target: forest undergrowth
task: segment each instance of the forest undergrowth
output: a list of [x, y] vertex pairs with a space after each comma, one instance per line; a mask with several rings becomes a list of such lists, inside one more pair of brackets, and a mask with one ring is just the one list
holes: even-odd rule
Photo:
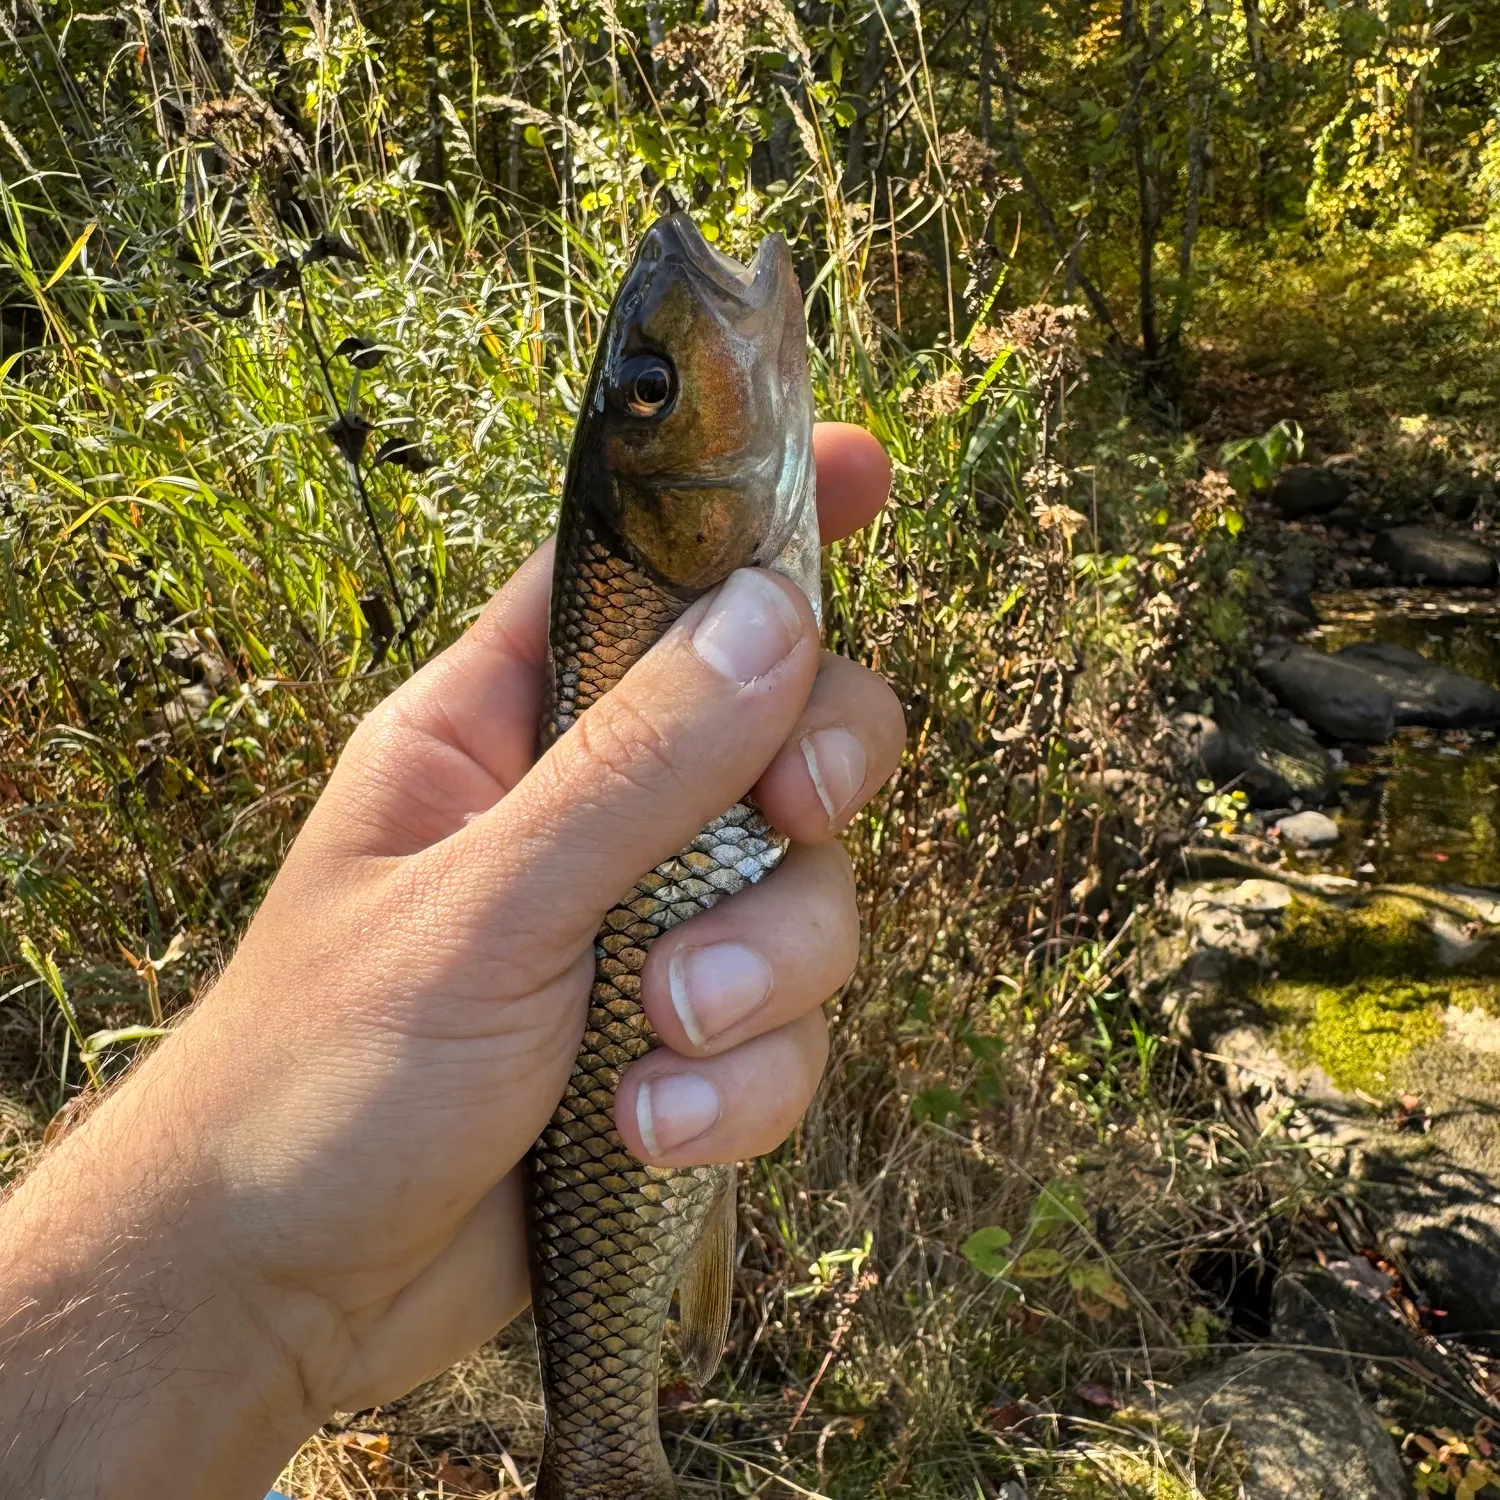
[[[1319, 1229], [1338, 1190], [1297, 1147], [1242, 1120], [1140, 1000], [1134, 932], [1203, 806], [1174, 749], [1168, 714], [1241, 670], [1260, 575], [1240, 546], [1242, 492], [1299, 421], [1323, 452], [1355, 444], [1386, 465], [1483, 482], [1493, 453], [1495, 265], [1457, 229], [1385, 230], [1337, 252], [1302, 227], [1275, 244], [1211, 216], [1200, 115], [1210, 12], [1157, 8], [1197, 50], [1173, 52], [1190, 117], [1145, 168], [1171, 180], [1175, 235], [1108, 202], [1127, 157], [1060, 164], [1016, 114], [1022, 84], [968, 13], [832, 12], [721, 3], [698, 13], [622, 20], [610, 3], [497, 16], [448, 6], [392, 24], [351, 11], [5, 9], [0, 139], [0, 1164], [11, 1179], [213, 981], [362, 712], [458, 633], [553, 522], [575, 405], [612, 288], [650, 217], [685, 203], [732, 254], [773, 228], [790, 234], [804, 284], [820, 413], [870, 425], [893, 459], [891, 507], [826, 560], [828, 643], [891, 676], [908, 714], [902, 771], [850, 833], [867, 925], [860, 971], [830, 1005], [835, 1040], [826, 1086], [791, 1142], [746, 1172], [733, 1333], [722, 1373], [701, 1393], [669, 1371], [662, 1399], [670, 1452], [689, 1482], [742, 1494], [994, 1496], [1231, 1495], [1233, 1462], [1149, 1420], [1150, 1393], [1253, 1329], [1266, 1260]], [[394, 1407], [350, 1415], [306, 1445], [282, 1481], [296, 1499], [525, 1493], [540, 1438], [529, 1329], [522, 1325]], [[1137, 102], [1131, 9], [1073, 19], [1102, 100], [1117, 83]], [[1124, 151], [1142, 119], [1103, 121], [1084, 110], [1080, 151]], [[1154, 265], [1169, 318], [1154, 340], [1144, 293]], [[1074, 165], [1097, 196], [1056, 218]], [[1149, 228], [1145, 275], [1129, 280], [1134, 232]], [[973, 78], [950, 55], [966, 37]]]

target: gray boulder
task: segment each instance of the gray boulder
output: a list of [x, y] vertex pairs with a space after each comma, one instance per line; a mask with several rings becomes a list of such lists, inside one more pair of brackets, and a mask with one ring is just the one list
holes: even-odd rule
[[1397, 724], [1450, 729], [1490, 728], [1500, 724], [1500, 691], [1473, 677], [1451, 671], [1406, 648], [1382, 642], [1365, 642], [1345, 648], [1337, 656], [1354, 662], [1375, 677], [1392, 693]]
[[1332, 818], [1323, 813], [1309, 809], [1294, 814], [1277, 821], [1276, 828], [1277, 834], [1283, 844], [1294, 849], [1311, 849], [1328, 847], [1338, 842], [1339, 832], [1338, 826]]
[[1362, 1256], [1347, 1254], [1327, 1257], [1325, 1265], [1298, 1262], [1278, 1276], [1273, 1295], [1271, 1338], [1274, 1343], [1299, 1347], [1334, 1377], [1353, 1382], [1382, 1418], [1405, 1429], [1442, 1426], [1469, 1427], [1473, 1395], [1431, 1336], [1414, 1327], [1399, 1311], [1394, 1280]]
[[1319, 617], [1310, 597], [1319, 579], [1317, 557], [1305, 547], [1290, 547], [1276, 562], [1271, 573], [1271, 587], [1275, 600], [1270, 609], [1270, 624], [1280, 626], [1292, 634], [1308, 625], [1319, 623]]
[[1271, 503], [1281, 516], [1289, 520], [1326, 514], [1337, 509], [1347, 499], [1350, 487], [1346, 478], [1336, 471], [1318, 465], [1298, 464], [1289, 466], [1281, 472], [1271, 492]]
[[1284, 720], [1223, 697], [1216, 701], [1212, 718], [1194, 714], [1179, 715], [1177, 724], [1202, 775], [1221, 787], [1231, 783], [1245, 792], [1252, 808], [1285, 807], [1294, 800], [1319, 806], [1337, 797], [1337, 772], [1327, 752], [1316, 741]]
[[1374, 560], [1389, 564], [1401, 581], [1444, 586], [1491, 586], [1496, 582], [1497, 566], [1494, 555], [1485, 547], [1473, 540], [1420, 525], [1408, 525], [1386, 531], [1376, 538], [1372, 548]]
[[1365, 1404], [1354, 1387], [1301, 1354], [1256, 1352], [1244, 1354], [1178, 1388], [1160, 1410], [1165, 1419], [1189, 1433], [1225, 1428], [1247, 1462], [1241, 1488], [1246, 1500], [1401, 1500], [1409, 1494], [1406, 1477], [1394, 1443], [1379, 1417]]
[[1282, 704], [1316, 729], [1334, 739], [1380, 743], [1390, 738], [1395, 726], [1394, 702], [1391, 693], [1373, 674], [1355, 662], [1298, 646], [1282, 645], [1267, 649], [1257, 664], [1257, 674]]

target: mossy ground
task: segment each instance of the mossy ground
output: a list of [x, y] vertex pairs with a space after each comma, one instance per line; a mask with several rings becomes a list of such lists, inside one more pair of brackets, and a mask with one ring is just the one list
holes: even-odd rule
[[1366, 904], [1348, 909], [1300, 896], [1285, 911], [1274, 949], [1275, 970], [1283, 980], [1339, 985], [1370, 977], [1407, 979], [1425, 977], [1437, 969], [1437, 945], [1420, 902], [1401, 895], [1375, 897]]
[[1274, 978], [1261, 987], [1256, 998], [1276, 1025], [1276, 1045], [1290, 1061], [1318, 1064], [1339, 1089], [1384, 1095], [1409, 1084], [1402, 1064], [1419, 1050], [1443, 1039], [1445, 1012], [1450, 1005], [1500, 1016], [1500, 979], [1494, 975], [1494, 959], [1487, 952], [1468, 965], [1445, 971], [1440, 965], [1438, 943], [1428, 922], [1431, 903], [1402, 892], [1387, 892], [1349, 909], [1299, 896], [1286, 911], [1272, 950]]
[[1419, 1047], [1439, 1039], [1443, 1032], [1443, 1005], [1431, 993], [1433, 987], [1417, 981], [1374, 979], [1344, 986], [1283, 982], [1273, 984], [1261, 1000], [1280, 1022], [1276, 1035], [1278, 1046], [1292, 1061], [1317, 1063], [1341, 1090], [1378, 1094], [1390, 1091], [1395, 1065]]

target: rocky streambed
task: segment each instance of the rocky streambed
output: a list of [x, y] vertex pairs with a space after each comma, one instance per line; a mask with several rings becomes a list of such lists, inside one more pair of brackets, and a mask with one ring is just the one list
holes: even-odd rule
[[1398, 1497], [1414, 1491], [1392, 1436], [1437, 1427], [1468, 1435], [1469, 1494], [1486, 1493], [1485, 1439], [1500, 1393], [1500, 612], [1495, 555], [1471, 526], [1382, 516], [1376, 496], [1335, 467], [1289, 470], [1258, 520], [1278, 581], [1252, 683], [1179, 716], [1186, 751], [1219, 792], [1202, 833], [1187, 850], [1148, 957], [1152, 997], [1171, 1026], [1221, 1073], [1233, 1106], [1260, 1132], [1294, 1143], [1316, 1160], [1342, 1205], [1337, 1250], [1276, 1268], [1264, 1330], [1270, 1342], [1197, 1379], [1176, 1395], [1177, 1418], [1189, 1426], [1227, 1425], [1245, 1454], [1247, 1496]]

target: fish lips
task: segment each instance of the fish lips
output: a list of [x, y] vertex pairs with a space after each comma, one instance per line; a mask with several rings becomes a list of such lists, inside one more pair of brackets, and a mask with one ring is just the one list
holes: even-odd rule
[[789, 289], [801, 300], [789, 247], [779, 232], [765, 236], [748, 266], [718, 250], [705, 239], [694, 220], [686, 213], [674, 213], [655, 220], [643, 238], [622, 292], [622, 300], [629, 296], [632, 282], [640, 275], [650, 277], [659, 266], [680, 270], [697, 283], [700, 290], [717, 300], [726, 299], [734, 313], [761, 307], [773, 301], [780, 302]]

